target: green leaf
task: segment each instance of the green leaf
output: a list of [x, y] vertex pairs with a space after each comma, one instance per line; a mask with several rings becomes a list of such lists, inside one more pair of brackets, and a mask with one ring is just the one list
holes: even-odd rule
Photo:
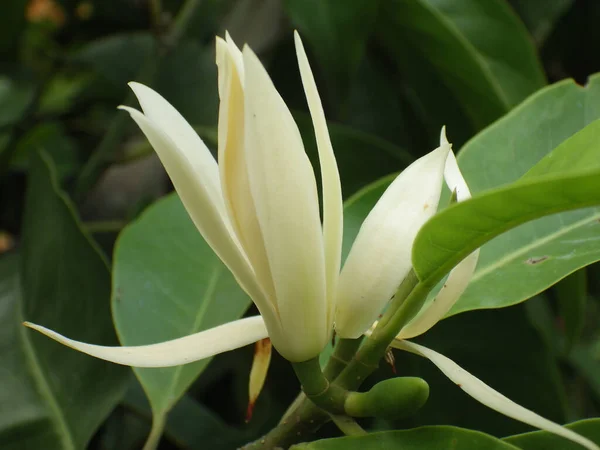
[[124, 368], [95, 359], [67, 348], [22, 326], [21, 321], [26, 320], [47, 326], [76, 339], [106, 345], [115, 345], [116, 341], [109, 313], [110, 276], [106, 263], [92, 241], [81, 230], [79, 221], [69, 201], [57, 186], [55, 173], [49, 161], [38, 156], [32, 168], [27, 195], [20, 269], [15, 256], [0, 258], [1, 323], [0, 356], [3, 365], [0, 374], [0, 447], [7, 450], [29, 448], [72, 450], [84, 448], [94, 433], [123, 395], [128, 371]]
[[[532, 96], [516, 109], [467, 143], [459, 154], [459, 164], [474, 194], [516, 181], [525, 174], [532, 179], [550, 171], [577, 171], [598, 168], [600, 161], [598, 157], [598, 123], [578, 135], [572, 136], [600, 117], [600, 76], [594, 75], [585, 89], [571, 81], [565, 81], [549, 87]], [[570, 273], [598, 259], [599, 252], [596, 225], [598, 211], [588, 210], [563, 213], [530, 222], [497, 237], [482, 247], [478, 266], [470, 285], [450, 314], [481, 305], [481, 298], [486, 297], [485, 307], [510, 304], [524, 300], [545, 289]], [[555, 256], [540, 262], [543, 256]]]
[[64, 128], [60, 122], [44, 122], [30, 129], [19, 141], [14, 155], [12, 161], [12, 166], [21, 170], [26, 170], [30, 165], [30, 160], [35, 159], [35, 155], [40, 149], [47, 153], [52, 159], [59, 179], [72, 174], [77, 169], [78, 163], [76, 144], [65, 132]]
[[[584, 208], [600, 204], [600, 171], [588, 174], [519, 182], [509, 186], [493, 190], [452, 206], [438, 214], [424, 225], [419, 232], [413, 246], [413, 266], [421, 280], [438, 281], [466, 256], [495, 237], [533, 219], [560, 212]], [[510, 256], [520, 264], [510, 266], [513, 272], [520, 271], [527, 276], [518, 278], [520, 297], [501, 295], [473, 297], [462, 297], [452, 310], [450, 314], [472, 309], [502, 307], [522, 301], [551, 285], [574, 270], [600, 259], [595, 255], [588, 253], [590, 245], [594, 246], [600, 214], [598, 210], [586, 209], [572, 214], [569, 218], [574, 222], [570, 225], [554, 226], [555, 222], [534, 224], [539, 230], [537, 235], [529, 235], [528, 244]], [[488, 272], [505, 262], [498, 259], [486, 268]], [[484, 273], [480, 269], [470, 281], [475, 284]], [[498, 286], [488, 284], [485, 289], [493, 292]], [[539, 252], [541, 245], [545, 245], [543, 254]], [[510, 277], [513, 287], [517, 280]], [[546, 237], [542, 241], [540, 235]], [[528, 295], [522, 295], [527, 290]]]
[[514, 446], [488, 435], [475, 431], [445, 426], [430, 426], [410, 430], [381, 432], [358, 436], [328, 439], [292, 446], [291, 450], [384, 450], [398, 448], [405, 450], [440, 449], [465, 450], [518, 450]]
[[[227, 425], [211, 410], [188, 395], [183, 395], [173, 408], [167, 420], [164, 433], [167, 438], [181, 448], [191, 449], [198, 448], [209, 448], [213, 450], [227, 450], [244, 443], [245, 434], [241, 431]], [[134, 411], [139, 415], [151, 420], [152, 414], [150, 407], [142, 389], [136, 381], [128, 390], [123, 400], [123, 406]]]
[[[174, 194], [159, 201], [144, 212], [140, 218], [122, 232], [117, 243], [114, 256], [112, 305], [115, 325], [123, 345], [139, 345], [164, 341], [195, 333], [241, 317], [251, 301], [237, 284], [234, 278], [203, 239], [191, 221], [178, 197]], [[192, 383], [207, 366], [211, 358], [186, 365], [161, 369], [133, 369], [149, 399], [153, 411], [155, 432], [163, 427], [167, 414]]]
[[376, 0], [357, 0], [350, 2], [342, 2], [335, 0], [286, 0], [284, 4], [293, 24], [299, 31], [302, 37], [310, 44], [309, 48], [313, 51], [319, 63], [319, 67], [326, 74], [328, 90], [324, 91], [330, 93], [333, 97], [336, 105], [343, 101], [352, 78], [356, 71], [365, 51], [366, 43], [373, 27], [380, 2]]
[[122, 92], [126, 92], [127, 88], [126, 83], [134, 80], [147, 59], [154, 50], [153, 37], [148, 33], [132, 33], [128, 34], [113, 34], [90, 42], [71, 55], [71, 62], [84, 63]]
[[431, 132], [438, 133], [442, 124], [456, 125], [455, 115], [464, 115], [476, 131], [502, 115], [545, 84], [544, 76], [533, 46], [525, 28], [504, 0], [491, 0], [483, 2], [477, 0], [394, 0], [383, 3], [378, 29], [381, 42], [409, 80], [425, 110], [430, 114]]
[[[523, 450], [581, 450], [581, 446], [577, 444], [559, 437], [545, 431], [537, 431], [504, 438], [503, 440]], [[595, 443], [600, 444], [600, 419], [586, 419], [566, 425], [566, 428], [570, 429], [593, 441]]]
[[23, 70], [16, 68], [9, 67], [7, 71], [6, 66], [3, 75], [0, 75], [0, 103], [2, 107], [0, 110], [0, 127], [13, 124], [21, 118], [31, 102], [34, 96], [34, 86], [30, 74]]

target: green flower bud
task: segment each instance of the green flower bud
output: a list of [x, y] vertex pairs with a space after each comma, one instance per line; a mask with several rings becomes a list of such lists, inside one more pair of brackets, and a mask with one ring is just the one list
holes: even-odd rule
[[349, 393], [344, 404], [346, 414], [355, 417], [376, 417], [394, 419], [407, 417], [416, 413], [427, 401], [429, 394], [429, 386], [425, 380], [417, 377], [398, 377], [381, 381], [365, 393], [355, 392]]

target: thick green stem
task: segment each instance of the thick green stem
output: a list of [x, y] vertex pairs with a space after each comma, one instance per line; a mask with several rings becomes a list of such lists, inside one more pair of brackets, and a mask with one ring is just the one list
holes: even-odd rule
[[303, 391], [309, 399], [319, 407], [331, 413], [344, 413], [344, 403], [347, 395], [347, 391], [337, 386], [330, 383], [321, 370], [318, 357], [306, 361], [292, 364], [297, 376], [301, 383]]
[[339, 339], [329, 360], [323, 372], [327, 379], [332, 380], [336, 378], [349, 363], [355, 355], [363, 340], [362, 337], [357, 339], [345, 339], [343, 338]]

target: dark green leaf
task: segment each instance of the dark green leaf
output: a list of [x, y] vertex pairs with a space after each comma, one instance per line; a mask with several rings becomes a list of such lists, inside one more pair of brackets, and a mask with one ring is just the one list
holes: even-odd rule
[[[140, 218], [122, 232], [117, 243], [114, 260], [112, 305], [115, 323], [122, 345], [141, 345], [168, 340], [191, 334], [239, 318], [250, 304], [250, 300], [237, 284], [230, 273], [202, 238], [176, 195], [170, 195], [149, 208]], [[210, 358], [187, 365], [161, 369], [134, 369], [150, 401], [154, 415], [154, 425], [161, 428], [167, 414], [192, 383], [210, 362]]]
[[13, 124], [19, 120], [28, 107], [34, 96], [34, 85], [30, 76], [26, 71], [14, 68], [11, 68], [0, 75], [0, 127]]
[[58, 188], [54, 171], [49, 162], [38, 156], [32, 168], [27, 197], [20, 271], [14, 258], [2, 258], [2, 345], [0, 349], [3, 369], [0, 373], [2, 389], [0, 404], [0, 447], [7, 450], [29, 448], [72, 450], [84, 448], [96, 430], [120, 399], [128, 373], [126, 369], [76, 352], [23, 327], [20, 322], [27, 320], [52, 328], [75, 339], [106, 345], [115, 345], [116, 341], [109, 313], [110, 277], [106, 263], [93, 243], [81, 230], [79, 222], [67, 198]]
[[565, 336], [567, 340], [567, 348], [570, 349], [576, 343], [580, 336], [585, 322], [585, 312], [588, 294], [587, 289], [587, 276], [586, 269], [582, 268], [557, 283], [554, 290], [558, 303], [559, 311], [565, 331]]
[[575, 0], [508, 0], [513, 7], [527, 26], [536, 42], [542, 43], [551, 32], [556, 22], [573, 4]]
[[328, 439], [292, 446], [292, 450], [384, 450], [393, 449], [412, 450], [435, 449], [470, 450], [476, 449], [481, 450], [517, 450], [517, 448], [491, 436], [475, 431], [445, 426], [429, 426], [410, 430], [373, 433], [362, 436], [358, 436]]
[[515, 105], [545, 84], [544, 76], [526, 29], [503, 0], [478, 1], [474, 0], [396, 0], [383, 3], [378, 28], [381, 42], [409, 80], [424, 108], [431, 116], [431, 132], [437, 133], [442, 124], [452, 125], [456, 114], [463, 114], [476, 130], [488, 124], [508, 111]]
[[[581, 446], [550, 433], [543, 431], [538, 431], [505, 438], [503, 440], [523, 450], [582, 450]], [[600, 419], [588, 419], [566, 425], [566, 427], [576, 432], [600, 445]]]
[[[527, 319], [523, 304], [499, 310], [483, 310], [457, 315], [440, 322], [425, 334], [417, 338], [417, 342], [446, 356], [499, 392], [516, 402], [551, 420], [561, 423], [566, 420], [566, 393], [555, 356]], [[510, 418], [501, 415], [473, 399], [447, 378], [428, 360], [402, 352], [395, 351], [397, 366], [401, 376], [420, 376], [430, 384], [430, 396], [428, 402], [410, 425], [446, 424], [479, 430], [498, 436], [502, 436], [530, 430], [529, 426]]]
[[[339, 170], [344, 198], [352, 195], [359, 189], [373, 181], [391, 172], [395, 172], [409, 165], [412, 161], [412, 157], [403, 149], [371, 134], [366, 133], [334, 122], [328, 122], [328, 127]], [[302, 134], [306, 150], [315, 168], [319, 167], [317, 150], [312, 122], [307, 114], [294, 113], [294, 117]]]

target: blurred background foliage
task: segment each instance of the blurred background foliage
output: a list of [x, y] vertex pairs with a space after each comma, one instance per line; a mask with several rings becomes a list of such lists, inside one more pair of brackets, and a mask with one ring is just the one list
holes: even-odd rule
[[[455, 150], [542, 87], [570, 77], [581, 85], [600, 68], [600, 2], [591, 0], [166, 0], [4, 0], [0, 6], [0, 349], [0, 448], [5, 449], [139, 449], [150, 431], [163, 434], [160, 449], [230, 449], [256, 438], [275, 424], [299, 390], [289, 364], [275, 356], [252, 419], [246, 423], [247, 385], [253, 350], [249, 347], [179, 369], [136, 370], [110, 365], [76, 353], [21, 328], [22, 319], [34, 321], [81, 340], [108, 345], [117, 343], [113, 319], [122, 344], [146, 343], [189, 333], [244, 315], [250, 303], [190, 225], [176, 197], [170, 196], [138, 215], [172, 189], [161, 165], [127, 114], [116, 110], [118, 104], [134, 104], [126, 83], [133, 80], [153, 86], [181, 112], [211, 148], [215, 150], [218, 101], [213, 37], [228, 30], [238, 44], [248, 43], [259, 55], [297, 119], [310, 157], [316, 159], [316, 147], [296, 65], [292, 29], [298, 29], [305, 41], [326, 111], [346, 198], [380, 177], [396, 172], [437, 145], [440, 127], [446, 124]], [[526, 303], [499, 310], [469, 312], [445, 320], [424, 336], [421, 341], [450, 357], [512, 399], [560, 423], [599, 415], [600, 401], [600, 282], [598, 266], [580, 270]], [[398, 353], [394, 364], [399, 374], [423, 376], [431, 386], [431, 400], [417, 416], [402, 423], [366, 422], [373, 430], [429, 424], [452, 424], [483, 431], [500, 437], [528, 430], [526, 426], [503, 417], [471, 400], [423, 359]], [[203, 277], [210, 272], [219, 280], [218, 295], [207, 296]], [[177, 290], [161, 293], [161, 274], [177, 275]], [[164, 321], [172, 297], [179, 299], [179, 318]], [[390, 376], [392, 368], [384, 363], [368, 383]], [[141, 318], [133, 305], [141, 305], [154, 313]], [[198, 313], [198, 298], [204, 299], [202, 314]], [[335, 431], [327, 426], [320, 432], [325, 436]]]

